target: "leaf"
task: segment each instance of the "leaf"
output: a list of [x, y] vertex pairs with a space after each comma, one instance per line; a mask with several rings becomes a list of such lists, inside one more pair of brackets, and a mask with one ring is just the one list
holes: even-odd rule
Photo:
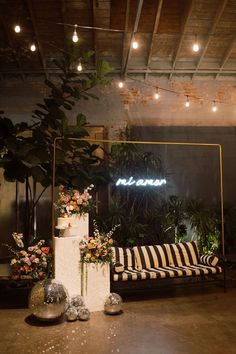
[[82, 54], [83, 59], [86, 61], [88, 61], [88, 59], [92, 57], [95, 53], [95, 51], [91, 50], [89, 51], [88, 51]]
[[109, 64], [108, 62], [102, 59], [99, 59], [97, 65], [97, 76], [100, 78], [104, 77], [104, 76], [113, 71], [113, 69]]
[[87, 123], [87, 119], [86, 116], [81, 113], [79, 113], [76, 118], [77, 126], [78, 127], [83, 126]]
[[4, 177], [7, 181], [12, 182], [18, 181], [23, 183], [29, 171], [27, 167], [23, 165], [20, 161], [14, 160], [11, 161], [5, 164], [4, 169]]
[[41, 183], [44, 181], [46, 176], [47, 176], [46, 171], [42, 170], [43, 169], [38, 166], [36, 166], [31, 169], [31, 171], [32, 175], [35, 181]]
[[4, 118], [0, 118], [0, 137], [6, 137], [13, 134], [15, 130], [14, 126], [11, 120], [5, 117]]

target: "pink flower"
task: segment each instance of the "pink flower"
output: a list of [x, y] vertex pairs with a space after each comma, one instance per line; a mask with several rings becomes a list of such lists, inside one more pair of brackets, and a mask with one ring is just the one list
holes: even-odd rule
[[31, 245], [29, 248], [28, 246], [28, 251], [32, 252], [34, 249], [33, 245], [32, 247]]

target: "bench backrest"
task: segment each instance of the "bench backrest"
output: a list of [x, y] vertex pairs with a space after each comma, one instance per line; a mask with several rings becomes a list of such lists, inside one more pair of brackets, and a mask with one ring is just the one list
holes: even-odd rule
[[196, 241], [192, 241], [190, 242], [183, 242], [175, 244], [169, 244], [146, 246], [137, 246], [130, 248], [112, 247], [113, 253], [113, 263], [119, 263], [123, 264], [125, 269], [137, 269], [139, 270], [144, 269], [157, 268], [171, 266], [185, 266], [194, 265], [199, 263], [199, 255]]

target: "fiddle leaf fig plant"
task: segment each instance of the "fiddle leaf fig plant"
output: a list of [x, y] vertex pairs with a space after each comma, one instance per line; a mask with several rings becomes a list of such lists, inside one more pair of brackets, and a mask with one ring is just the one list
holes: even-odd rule
[[[81, 99], [98, 98], [88, 91], [98, 84], [105, 84], [109, 82], [105, 77], [112, 69], [104, 60], [98, 61], [97, 69], [94, 73], [84, 74], [75, 71], [75, 63], [78, 58], [74, 49], [70, 52], [64, 53], [60, 60], [54, 60], [55, 66], [59, 68], [61, 72], [57, 81], [45, 80], [45, 84], [48, 88], [49, 92], [48, 96], [44, 98], [42, 103], [38, 103], [32, 115], [32, 122], [15, 124], [0, 111], [0, 166], [4, 171], [4, 178], [10, 182], [20, 182], [25, 184], [25, 214], [24, 237], [27, 244], [32, 236], [32, 231], [35, 207], [46, 188], [51, 185], [53, 149], [54, 139], [58, 137], [69, 137], [85, 138], [88, 134], [86, 127], [87, 122], [86, 118], [81, 112], [77, 112], [75, 129], [71, 132], [68, 127], [69, 119], [67, 112], [75, 108], [76, 102]], [[63, 139], [58, 141], [56, 152], [56, 183], [61, 184], [73, 185], [77, 187], [83, 187], [90, 182], [94, 182], [94, 177], [88, 167], [99, 164], [99, 158], [94, 155], [97, 146], [92, 147], [87, 141], [72, 141]], [[33, 198], [31, 179], [35, 189], [38, 184], [43, 187], [37, 198]], [[79, 53], [85, 63], [95, 52]]]

